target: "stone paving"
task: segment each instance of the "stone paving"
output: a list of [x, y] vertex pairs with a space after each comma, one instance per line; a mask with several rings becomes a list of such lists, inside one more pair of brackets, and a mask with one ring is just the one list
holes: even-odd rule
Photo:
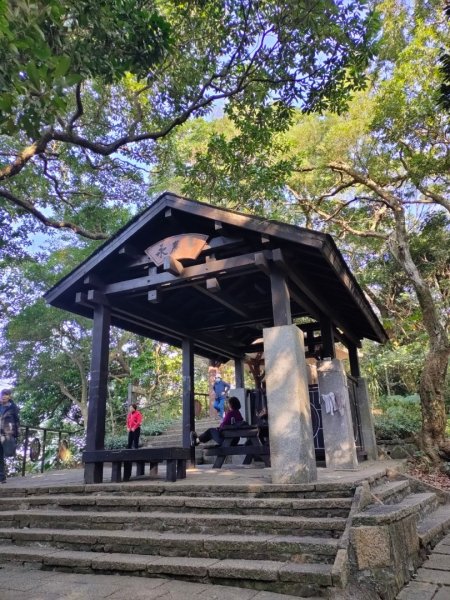
[[450, 534], [437, 544], [428, 558], [418, 571], [414, 578], [400, 593], [397, 597], [397, 600], [450, 600]]
[[[199, 465], [195, 467], [188, 467], [186, 479], [176, 481], [176, 485], [215, 484], [271, 484], [271, 468], [228, 464], [220, 469], [212, 469], [211, 465]], [[318, 483], [356, 483], [374, 477], [381, 472], [387, 469], [401, 471], [405, 460], [387, 460], [385, 461], [365, 461], [353, 469], [334, 470], [323, 468], [317, 468]], [[84, 473], [82, 467], [73, 469], [56, 470], [40, 474], [29, 474], [25, 477], [20, 476], [8, 478], [6, 485], [0, 486], [0, 495], [6, 495], [9, 487], [20, 488], [35, 487], [51, 485], [80, 485], [84, 483]], [[147, 483], [158, 480], [165, 481], [165, 465], [160, 465], [157, 476], [144, 476], [138, 479], [132, 478], [133, 483]], [[110, 468], [104, 467], [104, 483], [110, 483]]]
[[[0, 600], [145, 600], [293, 600], [297, 597], [271, 592], [240, 588], [153, 578], [147, 578], [113, 575], [97, 575], [41, 571], [29, 564], [21, 565], [16, 564], [0, 565]], [[271, 484], [270, 468], [261, 468], [227, 465], [219, 470], [213, 470], [209, 464], [187, 469], [187, 479], [177, 481], [175, 485], [203, 485], [207, 484], [232, 485]], [[387, 469], [401, 470], [404, 461], [387, 461], [364, 462], [355, 469], [333, 471], [323, 468], [318, 469], [318, 484], [353, 483], [377, 477]], [[11, 478], [0, 489], [0, 496], [5, 495], [13, 488], [27, 488], [47, 486], [83, 485], [83, 469], [71, 469]], [[334, 593], [333, 600], [362, 600], [361, 589], [349, 590]], [[165, 470], [161, 467], [157, 477], [146, 476], [133, 480], [134, 485], [147, 484], [152, 480], [165, 482]], [[364, 595], [364, 600], [371, 600], [376, 597], [368, 591]], [[110, 480], [110, 472], [105, 468], [105, 484]], [[417, 596], [406, 599], [423, 598], [427, 596]], [[437, 600], [443, 600], [444, 596], [436, 596]]]
[[113, 575], [97, 575], [66, 573], [39, 570], [30, 566], [10, 565], [0, 567], [0, 600], [144, 600], [298, 600], [297, 596], [284, 595], [270, 592], [232, 587], [211, 585], [154, 578], [147, 578]]

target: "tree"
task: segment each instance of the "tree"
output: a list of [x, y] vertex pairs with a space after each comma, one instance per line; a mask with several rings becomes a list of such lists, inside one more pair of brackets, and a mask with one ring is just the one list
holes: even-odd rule
[[[91, 324], [89, 320], [48, 306], [41, 297], [43, 291], [86, 254], [86, 250], [62, 248], [51, 252], [40, 262], [33, 260], [21, 261], [20, 265], [8, 268], [7, 277], [9, 285], [17, 292], [5, 299], [2, 317], [2, 356], [1, 375], [16, 380], [16, 395], [21, 402], [23, 421], [32, 425], [44, 423], [63, 428], [69, 421], [86, 428], [88, 415], [88, 399], [91, 344]], [[144, 405], [153, 408], [164, 402], [167, 415], [180, 408], [181, 354], [179, 350], [116, 328], [111, 328], [108, 387], [107, 418], [107, 429], [113, 432], [124, 427], [129, 384], [139, 387], [146, 400]]]
[[[341, 145], [338, 154], [328, 146], [328, 152], [315, 157], [310, 166], [327, 173], [329, 180], [325, 190], [314, 198], [313, 212], [326, 222], [332, 221], [350, 236], [362, 236], [383, 241], [382, 248], [392, 256], [417, 297], [423, 326], [428, 338], [428, 351], [420, 376], [419, 390], [422, 407], [422, 443], [428, 454], [436, 459], [436, 448], [444, 444], [446, 422], [445, 401], [445, 386], [450, 350], [446, 312], [448, 301], [449, 247], [448, 222], [445, 213], [450, 210], [449, 186], [450, 160], [448, 149], [448, 115], [438, 110], [438, 56], [444, 32], [434, 11], [425, 14], [419, 5], [411, 15], [411, 27], [404, 29], [405, 39], [395, 56], [395, 62], [387, 61], [384, 67], [390, 70], [389, 77], [381, 76], [374, 80], [371, 92], [360, 98], [356, 109], [360, 112], [366, 108], [368, 118], [364, 123], [359, 116], [352, 124], [349, 116], [338, 127], [348, 127], [359, 123], [361, 134], [345, 146]], [[424, 244], [421, 252], [414, 255], [414, 240], [425, 235], [433, 216], [444, 246], [444, 258], [437, 262], [430, 278], [428, 259], [428, 246]], [[301, 201], [310, 202], [293, 182], [292, 192]], [[407, 13], [408, 7], [393, 3], [397, 10]], [[329, 130], [324, 146], [330, 144], [332, 137]], [[385, 19], [390, 17], [386, 10]]]
[[[423, 415], [422, 445], [432, 457], [437, 458], [436, 448], [444, 443], [446, 419], [444, 397], [450, 347], [447, 329], [450, 238], [448, 229], [450, 154], [448, 150], [449, 117], [439, 106], [439, 53], [448, 33], [437, 7], [419, 3], [415, 6], [395, 0], [380, 3], [383, 33], [379, 46], [379, 58], [371, 64], [369, 89], [357, 94], [345, 115], [306, 116], [298, 113], [293, 127], [283, 135], [273, 127], [271, 136], [262, 137], [252, 123], [236, 133], [228, 131], [218, 141], [216, 131], [203, 149], [191, 150], [187, 163], [183, 152], [189, 144], [179, 144], [175, 171], [181, 178], [185, 162], [183, 191], [211, 194], [211, 190], [220, 191], [219, 203], [232, 203], [242, 185], [246, 198], [251, 196], [253, 182], [255, 198], [260, 194], [259, 180], [245, 181], [245, 173], [234, 168], [230, 150], [239, 140], [252, 139], [251, 127], [258, 144], [239, 144], [240, 161], [258, 165], [270, 180], [271, 202], [260, 208], [266, 216], [277, 217], [283, 209], [283, 220], [327, 231], [337, 236], [355, 271], [366, 275], [365, 289], [391, 330], [397, 344], [408, 343], [422, 334], [428, 345], [428, 353], [421, 368], [419, 388]], [[383, 279], [366, 277], [377, 264]], [[409, 309], [405, 298], [413, 294], [418, 301]], [[399, 321], [404, 328], [391, 326]], [[286, 168], [278, 169], [281, 160]]]
[[29, 232], [47, 227], [69, 230], [91, 239], [105, 239], [110, 233], [104, 211], [131, 201], [137, 210], [147, 199], [140, 188], [146, 177], [146, 165], [152, 162], [156, 143], [191, 117], [205, 115], [220, 101], [225, 103], [225, 110], [240, 127], [251, 119], [261, 127], [278, 122], [280, 126], [291, 118], [289, 107], [299, 102], [306, 111], [328, 108], [342, 110], [352, 90], [361, 87], [376, 25], [364, 0], [347, 3], [322, 0], [313, 4], [296, 0], [217, 0], [182, 2], [175, 0], [65, 0], [5, 2], [0, 1], [0, 33], [4, 41], [0, 51], [0, 132], [3, 150], [0, 156], [0, 226], [17, 231], [23, 244]]

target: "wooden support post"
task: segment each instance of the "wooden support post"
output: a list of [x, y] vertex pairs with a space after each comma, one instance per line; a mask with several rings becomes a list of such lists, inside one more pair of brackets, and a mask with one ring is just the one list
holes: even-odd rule
[[124, 462], [123, 469], [123, 480], [125, 481], [129, 481], [132, 473], [132, 463], [130, 462]]
[[[190, 448], [190, 432], [195, 430], [195, 417], [194, 394], [194, 367], [193, 344], [191, 339], [185, 338], [182, 342], [182, 387], [183, 391], [182, 412], [183, 425], [182, 430], [182, 442], [183, 448]], [[191, 463], [195, 464], [195, 448], [192, 449]]]
[[349, 343], [347, 347], [349, 352], [350, 372], [353, 377], [359, 378], [361, 375], [360, 371], [359, 360], [356, 345]]
[[177, 479], [182, 479], [186, 478], [186, 460], [184, 459], [178, 459], [177, 462]]
[[334, 334], [333, 331], [333, 324], [331, 320], [327, 317], [323, 316], [320, 321], [321, 334], [322, 344], [322, 358], [329, 358], [334, 359], [335, 357]]
[[273, 326], [278, 326], [291, 325], [292, 321], [289, 291], [285, 275], [277, 266], [269, 263], [270, 265], [270, 276], [273, 312]]
[[308, 329], [306, 333], [306, 343], [308, 350], [308, 352], [312, 355], [314, 354], [315, 348], [315, 343], [314, 332], [312, 329]]
[[[88, 419], [86, 442], [86, 451], [104, 450], [105, 425], [108, 371], [110, 328], [111, 315], [109, 307], [99, 303], [94, 310], [94, 318], [92, 338], [92, 351], [89, 392]], [[103, 478], [103, 465], [99, 463], [93, 463], [85, 465], [85, 483], [101, 483]]]
[[148, 301], [155, 304], [159, 303], [161, 300], [161, 295], [159, 291], [160, 290], [150, 290], [148, 293]]
[[112, 465], [111, 478], [111, 482], [116, 483], [120, 483], [122, 480], [122, 463], [120, 462], [113, 462]]
[[235, 370], [235, 387], [238, 388], [243, 388], [245, 387], [244, 378], [244, 360], [240, 358], [234, 360]]
[[216, 293], [220, 291], [220, 285], [217, 279], [217, 278], [206, 279], [206, 289], [212, 293]]
[[177, 478], [177, 460], [175, 459], [171, 459], [166, 461], [166, 481], [175, 482]]
[[167, 272], [177, 276], [183, 274], [183, 266], [181, 262], [171, 256], [164, 257], [163, 267], [164, 271], [168, 271]]

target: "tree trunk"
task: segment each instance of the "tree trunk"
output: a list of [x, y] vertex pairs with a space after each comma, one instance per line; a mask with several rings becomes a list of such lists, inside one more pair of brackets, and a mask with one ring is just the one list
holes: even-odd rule
[[440, 322], [432, 292], [420, 273], [411, 257], [407, 235], [403, 207], [399, 205], [394, 209], [396, 227], [395, 232], [395, 245], [391, 242], [391, 248], [395, 257], [409, 277], [411, 282], [414, 287], [423, 316], [423, 322], [429, 337], [429, 349], [420, 378], [419, 392], [422, 406], [422, 448], [433, 461], [439, 461], [438, 448], [445, 442], [446, 414], [444, 398], [445, 384], [450, 354], [450, 343], [443, 324]]
[[438, 460], [437, 452], [437, 448], [443, 445], [446, 436], [445, 432], [446, 426], [446, 413], [444, 399], [446, 374], [447, 374], [449, 351], [448, 344], [439, 344], [431, 348], [426, 358], [425, 363], [421, 376], [419, 390], [422, 406], [422, 442], [424, 451], [434, 460]]

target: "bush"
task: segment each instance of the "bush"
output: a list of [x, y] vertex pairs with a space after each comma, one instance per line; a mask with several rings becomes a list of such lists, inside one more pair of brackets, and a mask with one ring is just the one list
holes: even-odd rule
[[376, 405], [375, 420], [375, 431], [377, 439], [386, 440], [410, 438], [419, 432], [421, 427], [421, 409], [419, 396], [416, 394], [409, 396], [388, 396], [380, 399]]
[[[144, 423], [141, 429], [140, 445], [146, 445], [147, 438], [161, 435], [170, 425], [172, 421], [171, 419], [160, 419], [148, 423]], [[127, 447], [128, 439], [128, 433], [123, 433], [119, 434], [113, 435], [110, 434], [105, 437], [105, 449], [109, 450], [122, 449]]]
[[165, 419], [161, 419], [149, 422], [144, 422], [141, 428], [141, 432], [143, 436], [156, 436], [160, 435], [165, 431], [166, 431], [171, 424], [173, 420], [169, 418]]

